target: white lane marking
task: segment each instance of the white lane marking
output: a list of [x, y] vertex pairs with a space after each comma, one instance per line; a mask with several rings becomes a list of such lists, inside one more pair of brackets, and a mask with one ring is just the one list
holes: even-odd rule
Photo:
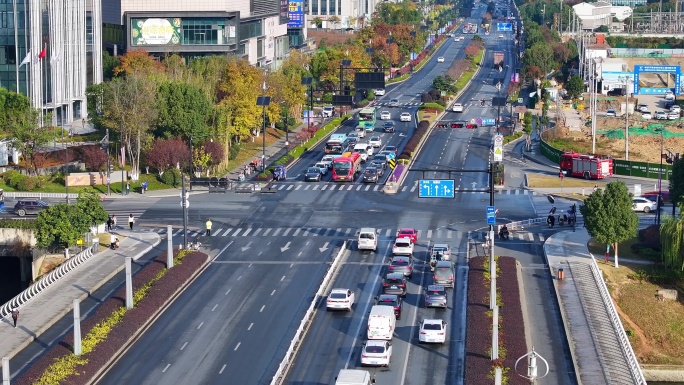
[[239, 276], [237, 280], [239, 280], [237, 281], [241, 280], [242, 276], [243, 275]]
[[181, 351], [184, 350], [185, 347], [187, 346], [188, 342], [185, 342], [180, 349]]
[[227, 365], [225, 364], [224, 364], [219, 372], [219, 374], [222, 374], [225, 369]]
[[286, 277], [287, 276], [282, 276], [281, 281], [280, 279], [281, 283]]
[[542, 233], [538, 233], [539, 238], [541, 242], [544, 242], [545, 240], [545, 238], [543, 234]]
[[264, 308], [265, 310], [265, 305], [262, 305], [262, 306], [259, 312], [263, 312]]
[[273, 236], [277, 236], [282, 229], [283, 228], [278, 228], [274, 231]]
[[220, 236], [225, 236], [234, 229], [230, 228], [229, 228]]
[[231, 235], [233, 236], [237, 236], [242, 230], [243, 229], [238, 229]]
[[215, 311], [216, 307], [217, 309], [218, 304], [215, 304], [211, 311], [213, 311], [211, 312]]
[[[357, 329], [354, 334], [354, 339], [351, 345], [345, 364], [344, 368], [347, 369], [349, 368], [350, 361], [356, 345], [357, 340], [359, 337], [360, 331], [365, 322], [359, 322]], [[371, 297], [377, 290], [377, 284], [381, 274], [375, 274], [375, 277], [370, 288]], [[381, 266], [385, 266], [387, 255], [391, 246], [388, 244], [382, 258]], [[368, 314], [369, 310], [369, 307], [373, 301], [369, 300], [366, 304], [364, 309], [361, 314]], [[422, 281], [421, 284], [422, 287]]]
[[267, 236], [272, 229], [271, 228], [267, 228], [262, 235], [263, 236]]
[[204, 322], [202, 322], [198, 325], [197, 330], [198, 330], [202, 327]]
[[224, 295], [228, 295], [232, 289], [228, 289], [225, 293]]
[[211, 235], [215, 237], [219, 235], [217, 234], [224, 229], [220, 228], [214, 232], [215, 233]]
[[292, 268], [294, 265], [292, 262], [291, 265], [288, 267]]
[[238, 342], [234, 349], [234, 351], [237, 351], [239, 347], [241, 344], [241, 342]]
[[257, 228], [253, 234], [253, 236], [259, 236], [257, 235], [261, 232], [262, 228], [258, 228], [258, 230]]
[[163, 370], [162, 371], [163, 373], [167, 371], [166, 370], [170, 367], [171, 364], [167, 364]]
[[251, 263], [247, 266], [250, 267], [252, 266], [252, 263]]
[[272, 297], [275, 293], [277, 291], [274, 289], [271, 294]]
[[[232, 241], [228, 243], [224, 248], [220, 250], [212, 260], [212, 262], [216, 260], [231, 244], [232, 246], [233, 241]], [[229, 290], [230, 292], [230, 289]]]
[[251, 330], [252, 326], [253, 328], [254, 323], [251, 323], [248, 328], [247, 330], [249, 330], [247, 331]]
[[245, 232], [241, 235], [243, 236], [247, 236], [253, 229], [254, 228], [247, 228]]
[[287, 236], [292, 229], [293, 228], [286, 228], [283, 234], [281, 235], [283, 236]]
[[[412, 345], [412, 342], [416, 328], [410, 327], [410, 333], [409, 338], [407, 342], [408, 348], [407, 346], [406, 354], [404, 358], [403, 372], [401, 377], [401, 381], [399, 385], [403, 385], [406, 378], [406, 374], [409, 357], [410, 350]], [[425, 277], [428, 273], [422, 271], [419, 287], [418, 285], [419, 290], [418, 295], [420, 294], [420, 290], [422, 290], [424, 282]], [[418, 308], [413, 308], [416, 310], [413, 314], [412, 319], [410, 325], [416, 325], [416, 320], [418, 316]], [[429, 251], [430, 242], [428, 242], [428, 249]]]

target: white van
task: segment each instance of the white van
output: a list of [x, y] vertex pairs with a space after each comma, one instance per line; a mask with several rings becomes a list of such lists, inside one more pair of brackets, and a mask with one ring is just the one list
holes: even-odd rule
[[373, 155], [373, 147], [371, 146], [367, 143], [359, 143], [354, 146], [353, 151], [353, 152], [357, 152], [361, 155], [362, 162], [366, 162], [368, 159], [369, 155]]
[[369, 250], [376, 251], [377, 249], [378, 237], [377, 232], [375, 228], [360, 228], [358, 235], [358, 250]]
[[372, 307], [368, 320], [367, 334], [369, 340], [391, 340], [396, 326], [396, 317], [394, 311], [394, 307], [390, 306], [376, 305]]
[[349, 369], [341, 369], [336, 379], [335, 385], [368, 385], [375, 384], [375, 380], [370, 378], [372, 377], [369, 372], [365, 370]]

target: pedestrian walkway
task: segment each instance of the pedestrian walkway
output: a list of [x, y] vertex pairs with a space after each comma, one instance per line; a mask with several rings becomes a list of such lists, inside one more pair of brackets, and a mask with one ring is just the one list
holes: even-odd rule
[[[601, 276], [595, 261], [587, 249], [587, 244], [590, 238], [586, 230], [581, 228], [574, 231], [562, 231], [549, 236], [544, 245], [544, 250], [552, 277], [575, 369], [581, 384], [601, 385], [624, 384], [646, 384], [641, 370]], [[563, 269], [564, 279], [558, 279], [559, 268]]]
[[[34, 341], [43, 344], [46, 348], [49, 341], [41, 341], [41, 335], [53, 325], [72, 310], [72, 300], [77, 299], [82, 300], [91, 295], [119, 272], [124, 269], [125, 257], [131, 257], [136, 261], [160, 243], [160, 238], [159, 234], [142, 231], [135, 231], [117, 230], [113, 233], [119, 235], [120, 247], [116, 250], [107, 249], [94, 254], [89, 259], [73, 269], [19, 308], [20, 313], [17, 328], [12, 327], [12, 320], [9, 314], [2, 314], [2, 321], [0, 325], [0, 357], [12, 357]], [[20, 368], [11, 368], [13, 374]]]

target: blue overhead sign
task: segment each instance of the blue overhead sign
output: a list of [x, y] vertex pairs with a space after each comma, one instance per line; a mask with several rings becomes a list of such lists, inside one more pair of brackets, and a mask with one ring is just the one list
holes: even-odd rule
[[498, 22], [497, 25], [497, 30], [502, 32], [505, 31], [512, 31], [512, 23], [508, 22], [506, 23], [502, 22]]
[[455, 198], [455, 180], [419, 180], [419, 197], [424, 198]]
[[496, 224], [496, 210], [494, 206], [487, 206], [486, 209], [486, 217], [487, 223], [488, 225], [492, 225]]
[[487, 126], [494, 126], [495, 124], [495, 119], [491, 118], [484, 118], [486, 119], [482, 119], [482, 125]]

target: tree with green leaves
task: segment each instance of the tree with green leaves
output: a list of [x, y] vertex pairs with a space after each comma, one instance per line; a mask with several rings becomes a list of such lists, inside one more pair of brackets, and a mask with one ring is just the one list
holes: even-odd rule
[[568, 83], [567, 88], [566, 86], [569, 96], [573, 99], [575, 99], [582, 95], [585, 90], [585, 86], [583, 81], [580, 76], [573, 75]]
[[621, 181], [609, 183], [604, 190], [598, 189], [589, 196], [580, 207], [588, 233], [598, 241], [607, 245], [606, 253], [608, 254], [611, 244], [614, 248], [614, 254], [615, 268], [619, 267], [618, 260], [618, 244], [637, 235], [638, 218], [632, 209], [632, 198], [626, 185]]
[[80, 192], [75, 206], [90, 220], [91, 225], [95, 225], [104, 223], [108, 220], [108, 215], [101, 202], [98, 192], [92, 188], [85, 188]]
[[207, 136], [209, 129], [207, 122], [212, 112], [212, 105], [204, 92], [200, 89], [183, 82], [164, 82], [157, 87], [157, 101], [158, 119], [156, 123], [156, 136], [165, 138], [180, 137], [188, 140], [191, 136], [198, 137], [203, 137]]
[[684, 158], [681, 157], [673, 161], [672, 168], [672, 174], [670, 178], [669, 189], [670, 196], [670, 200], [673, 204], [673, 217], [675, 213], [674, 208], [679, 204], [684, 202]]
[[[660, 229], [663, 262], [669, 266], [684, 271], [684, 218], [680, 215], [678, 219], [673, 216], [667, 217], [662, 223]], [[680, 213], [684, 210], [684, 203], [679, 205]]]
[[85, 215], [78, 206], [61, 203], [49, 207], [41, 211], [38, 215], [36, 221], [36, 238], [38, 246], [43, 248], [52, 247], [67, 247], [74, 244], [89, 230], [92, 223], [91, 218]]

